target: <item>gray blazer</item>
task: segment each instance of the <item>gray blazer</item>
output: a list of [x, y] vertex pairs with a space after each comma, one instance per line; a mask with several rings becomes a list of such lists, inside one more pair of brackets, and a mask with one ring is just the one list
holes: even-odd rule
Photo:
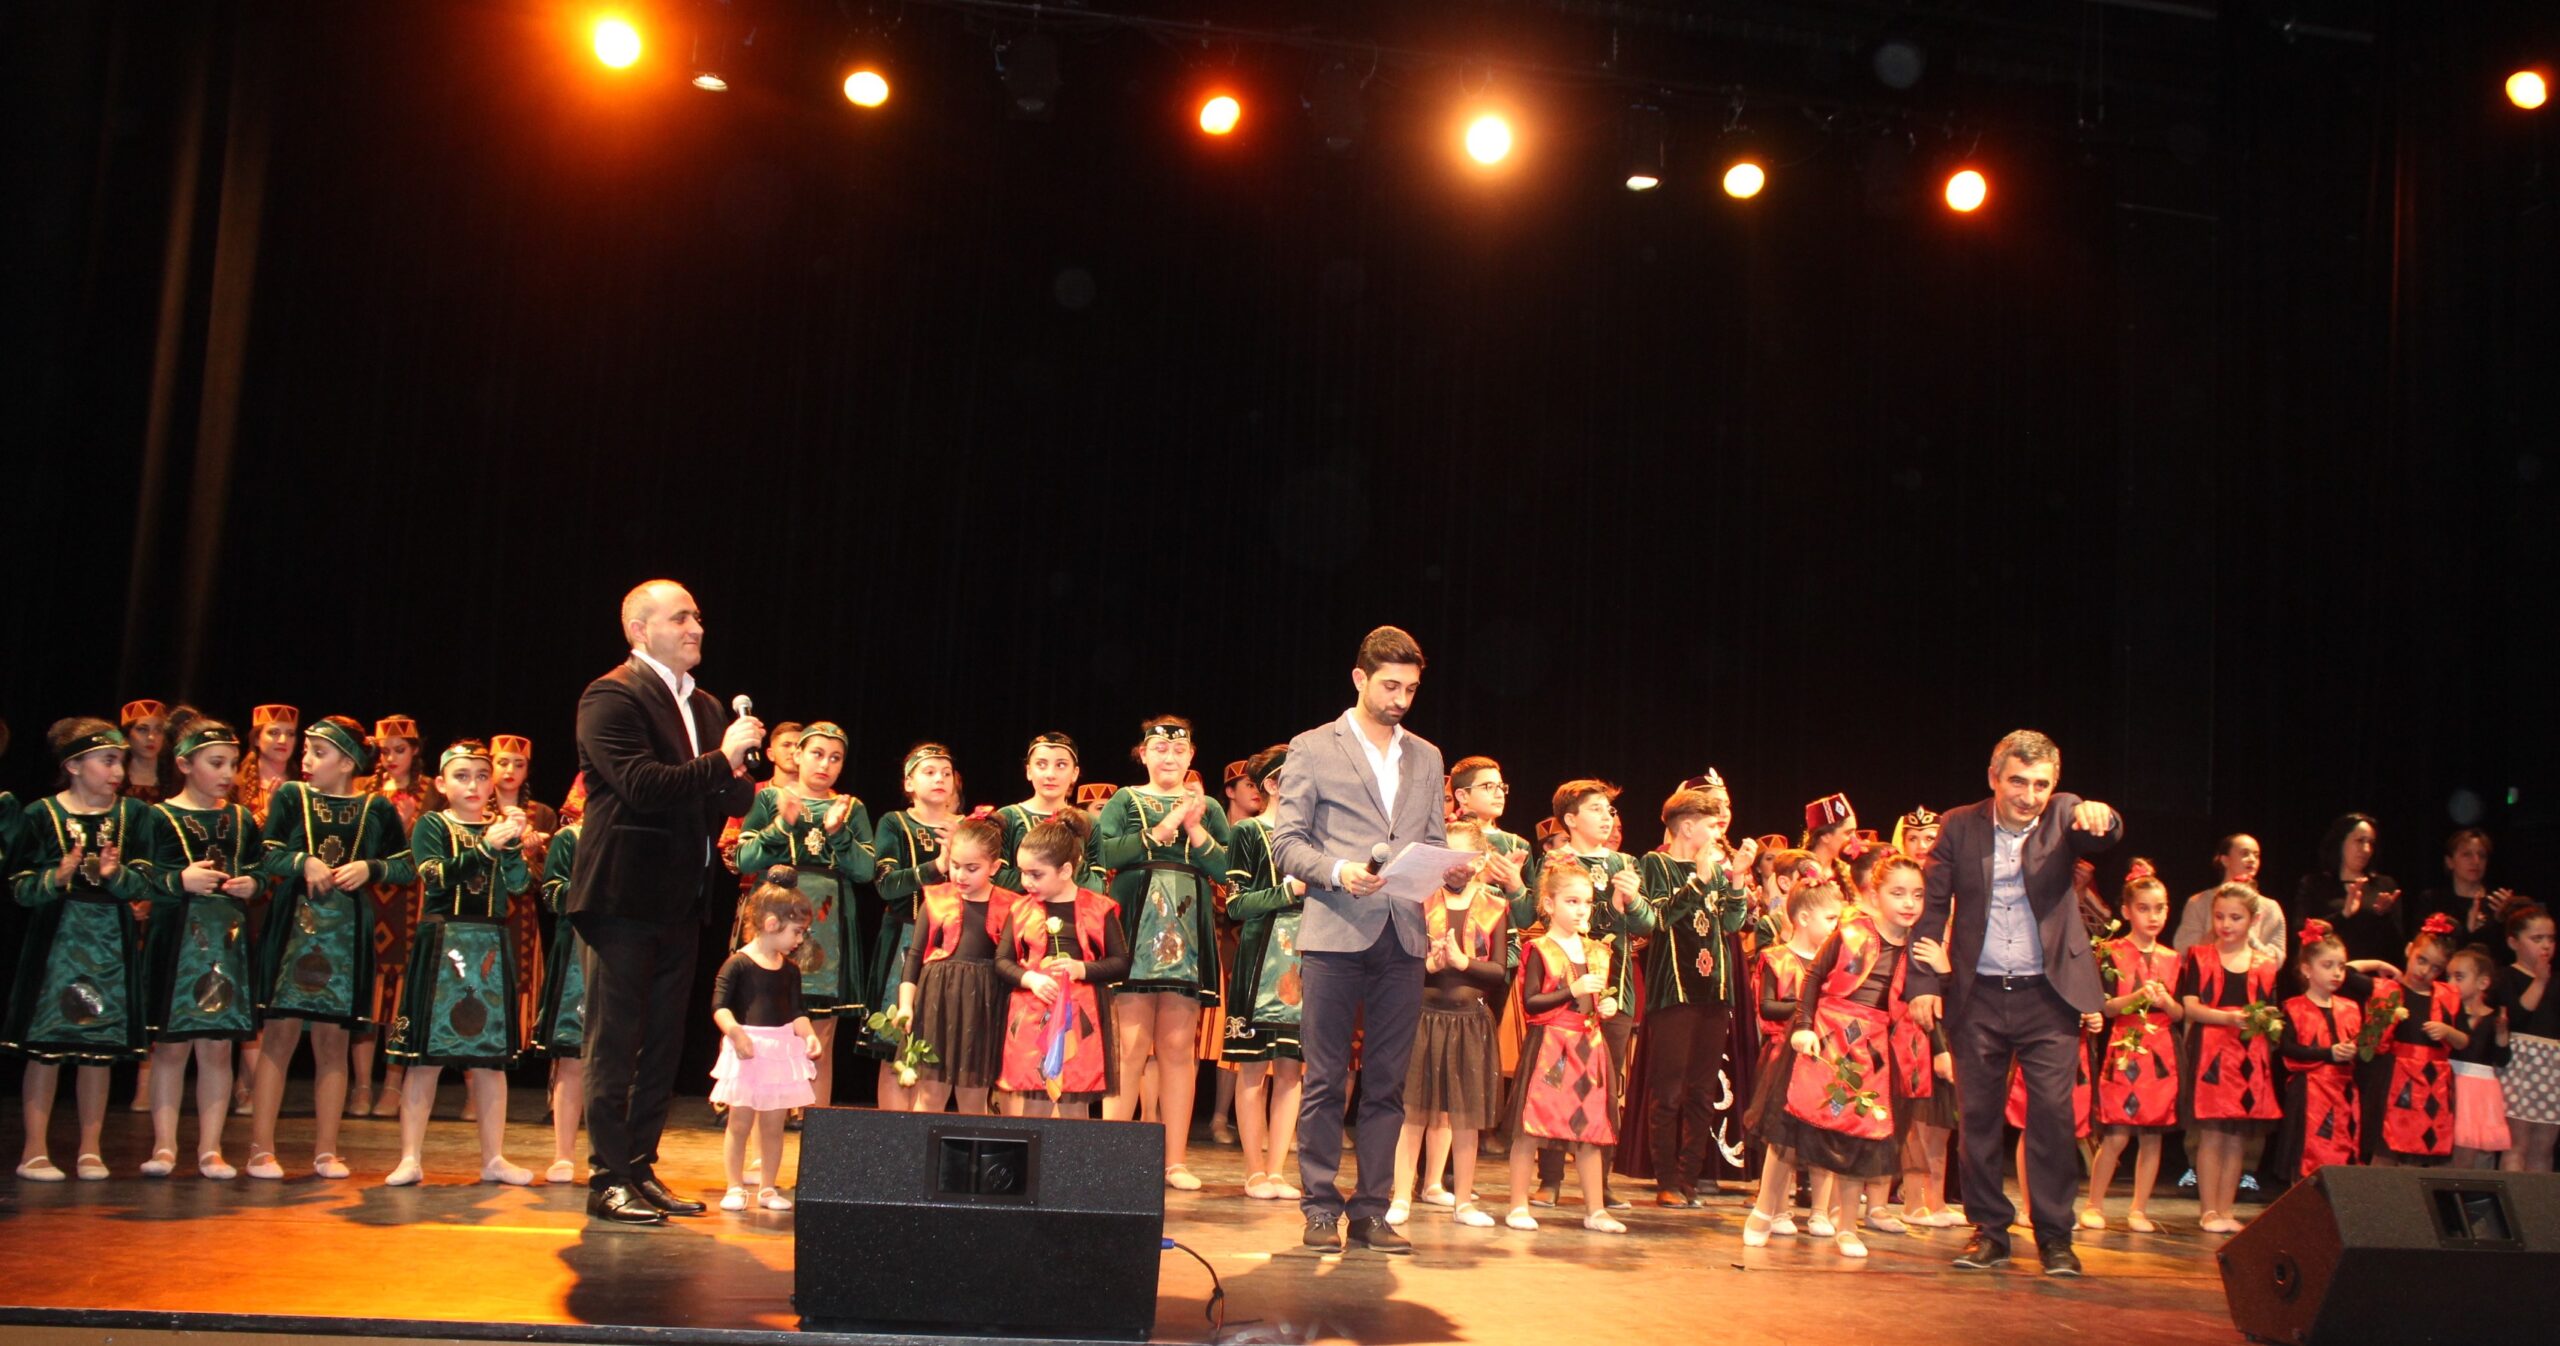
[[1369, 863], [1375, 844], [1386, 843], [1392, 852], [1414, 842], [1446, 844], [1442, 794], [1443, 758], [1435, 745], [1408, 731], [1402, 743], [1395, 817], [1387, 817], [1366, 752], [1352, 729], [1339, 718], [1292, 739], [1273, 813], [1272, 850], [1276, 871], [1308, 885], [1297, 942], [1301, 951], [1351, 953], [1369, 950], [1392, 917], [1404, 951], [1421, 958], [1429, 948], [1424, 914], [1419, 904], [1390, 902], [1382, 892], [1362, 899], [1331, 886], [1337, 862]]

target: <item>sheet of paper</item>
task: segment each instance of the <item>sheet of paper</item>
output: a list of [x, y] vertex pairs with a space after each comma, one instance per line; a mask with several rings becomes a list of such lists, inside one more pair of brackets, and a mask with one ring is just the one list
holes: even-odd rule
[[1446, 871], [1457, 865], [1473, 863], [1477, 857], [1474, 853], [1423, 843], [1412, 843], [1391, 858], [1381, 874], [1386, 881], [1385, 894], [1392, 899], [1420, 904], [1442, 887]]

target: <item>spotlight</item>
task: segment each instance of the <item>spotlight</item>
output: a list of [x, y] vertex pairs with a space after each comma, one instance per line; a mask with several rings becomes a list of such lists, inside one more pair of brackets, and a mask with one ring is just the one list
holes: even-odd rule
[[1019, 119], [1047, 121], [1053, 114], [1054, 99], [1062, 85], [1057, 48], [1045, 34], [1034, 31], [1012, 42], [999, 45], [996, 52], [999, 77]]
[[1621, 163], [1626, 188], [1631, 191], [1649, 191], [1659, 186], [1663, 176], [1665, 155], [1664, 117], [1659, 107], [1639, 103], [1627, 109], [1621, 125]]
[[694, 38], [691, 66], [693, 87], [712, 92], [726, 92], [754, 41], [757, 31], [751, 22], [741, 27], [730, 0], [708, 0], [702, 6]]
[[1198, 113], [1198, 123], [1202, 131], [1213, 136], [1225, 136], [1237, 129], [1241, 118], [1241, 105], [1235, 97], [1225, 94], [1217, 94], [1205, 100], [1200, 106]]
[[1988, 194], [1988, 183], [1983, 173], [1971, 168], [1963, 168], [1951, 174], [1946, 181], [1944, 194], [1947, 206], [1960, 213], [1971, 213], [1985, 204]]
[[1339, 154], [1351, 150], [1366, 126], [1361, 90], [1367, 78], [1352, 71], [1347, 62], [1337, 59], [1318, 67], [1300, 100], [1318, 137], [1329, 151]]
[[848, 75], [843, 86], [844, 95], [851, 103], [864, 108], [877, 108], [885, 104], [890, 95], [890, 86], [885, 76], [875, 69], [866, 67], [857, 69]]
[[2507, 98], [2517, 107], [2526, 110], [2537, 110], [2544, 106], [2548, 97], [2548, 82], [2544, 74], [2534, 69], [2514, 71], [2506, 80], [2504, 86]]
[[593, 27], [592, 42], [594, 53], [600, 62], [610, 68], [621, 69], [631, 66], [641, 54], [642, 44], [640, 34], [632, 24], [618, 17], [607, 17], [598, 20]]
[[1464, 146], [1468, 155], [1480, 165], [1494, 166], [1506, 159], [1512, 150], [1514, 141], [1512, 128], [1508, 120], [1499, 113], [1482, 113], [1471, 120], [1464, 133]]
[[1732, 164], [1723, 175], [1722, 188], [1728, 195], [1737, 199], [1749, 199], [1759, 194], [1765, 185], [1766, 174], [1759, 164], [1749, 159], [1742, 159]]

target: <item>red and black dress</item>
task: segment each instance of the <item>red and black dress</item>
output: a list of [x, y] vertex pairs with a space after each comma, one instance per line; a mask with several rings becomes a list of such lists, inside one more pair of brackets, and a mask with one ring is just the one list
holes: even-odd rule
[[1552, 931], [1522, 946], [1519, 984], [1526, 1027], [1518, 1074], [1504, 1110], [1504, 1129], [1515, 1145], [1544, 1141], [1607, 1146], [1616, 1142], [1611, 1058], [1601, 1026], [1598, 997], [1572, 992], [1572, 983], [1593, 972], [1608, 978], [1610, 948], [1587, 936], [1569, 947]]
[[[1765, 1145], [1773, 1143], [1770, 1132], [1775, 1113], [1785, 1110], [1787, 1074], [1784, 1057], [1793, 1053], [1788, 1043], [1809, 964], [1791, 945], [1782, 943], [1761, 951], [1755, 964], [1754, 987], [1760, 1044], [1751, 1098], [1745, 1114], [1748, 1134]], [[1781, 1147], [1782, 1157], [1793, 1158]]]
[[948, 883], [930, 886], [919, 896], [917, 928], [906, 959], [901, 980], [915, 985], [913, 1032], [934, 1048], [935, 1060], [917, 1065], [918, 1078], [970, 1089], [991, 1087], [1001, 1071], [1003, 1044], [999, 1022], [1001, 994], [995, 966], [996, 933], [1003, 928], [1019, 895], [999, 888], [984, 902], [967, 901]]
[[[2244, 1039], [2238, 1026], [2206, 1025], [2197, 1030], [2191, 1079], [2189, 1124], [2204, 1130], [2258, 1131], [2281, 1117], [2280, 1085], [2275, 1077], [2271, 1044], [2263, 1037]], [[2278, 960], [2255, 952], [2246, 973], [2233, 973], [2224, 968], [2217, 945], [2204, 944], [2191, 947], [2181, 955], [2176, 994], [2210, 1007], [2237, 1012], [2252, 1004], [2270, 1001], [2276, 985]]]
[[[1109, 986], [1126, 974], [1130, 958], [1117, 904], [1100, 893], [1079, 889], [1068, 897], [1047, 903], [1016, 901], [995, 952], [995, 969], [1003, 984], [1014, 987], [1006, 1007], [1000, 1084], [1025, 1098], [1045, 1096], [1062, 1103], [1091, 1103], [1110, 1095], [1117, 1081]], [[1085, 963], [1083, 980], [1061, 982], [1063, 993], [1056, 1005], [1045, 1005], [1022, 985], [1023, 974], [1054, 954]]]
[[[2101, 1062], [2097, 1073], [2096, 1122], [2100, 1127], [2142, 1130], [2170, 1129], [2178, 1125], [2179, 1059], [2175, 1026], [2167, 1005], [2154, 1005], [2144, 1013], [2116, 1015], [2109, 1020], [2100, 1044]], [[2162, 944], [2145, 953], [2128, 937], [2107, 942], [2101, 955], [2116, 969], [2115, 985], [2127, 993], [2151, 981], [2173, 987], [2177, 974], [2178, 955]]]
[[1889, 1176], [1899, 1170], [1902, 1133], [1910, 1112], [1908, 1101], [1933, 1092], [1930, 1042], [1910, 1019], [1903, 992], [1908, 959], [1906, 946], [1886, 941], [1869, 916], [1852, 911], [1810, 966], [1789, 1034], [1810, 1029], [1820, 1041], [1818, 1058], [1791, 1052], [1785, 1060], [1785, 1107], [1771, 1119], [1772, 1142], [1792, 1151], [1798, 1163], [1861, 1179]]
[[2448, 983], [2438, 981], [2423, 995], [2395, 988], [2408, 1012], [2388, 1033], [2377, 1058], [2387, 1054], [2391, 1064], [2387, 1087], [2380, 1104], [2379, 1147], [2404, 1165], [2432, 1165], [2449, 1161], [2453, 1146], [2454, 1112], [2450, 1045], [2427, 1038], [2424, 1025], [2437, 1021], [2459, 1029], [2464, 1022], [2459, 996]]
[[2331, 1050], [2339, 1042], [2354, 1043], [2363, 1021], [2362, 1006], [2340, 994], [2325, 1006], [2315, 1003], [2307, 994], [2291, 997], [2282, 1004], [2288, 1022], [2287, 1039], [2279, 1051], [2287, 1065], [2285, 1108], [2289, 1128], [2299, 1121], [2299, 1162], [2292, 1172], [2304, 1178], [2327, 1165], [2361, 1163], [2360, 1117], [2354, 1061], [2337, 1062]]

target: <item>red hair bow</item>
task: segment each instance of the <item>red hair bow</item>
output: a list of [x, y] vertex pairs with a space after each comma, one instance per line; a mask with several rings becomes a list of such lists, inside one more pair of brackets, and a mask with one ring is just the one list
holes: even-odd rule
[[2440, 911], [2429, 915], [2422, 923], [2420, 930], [2422, 934], [2437, 936], [2449, 936], [2456, 933], [2456, 928], [2449, 916]]
[[2306, 946], [2318, 943], [2331, 937], [2334, 931], [2330, 923], [2322, 919], [2314, 918], [2305, 922], [2297, 937], [2299, 942]]
[[2156, 871], [2149, 861], [2142, 859], [2136, 859], [2129, 865], [2126, 875], [2126, 882], [2131, 883], [2156, 877]]

